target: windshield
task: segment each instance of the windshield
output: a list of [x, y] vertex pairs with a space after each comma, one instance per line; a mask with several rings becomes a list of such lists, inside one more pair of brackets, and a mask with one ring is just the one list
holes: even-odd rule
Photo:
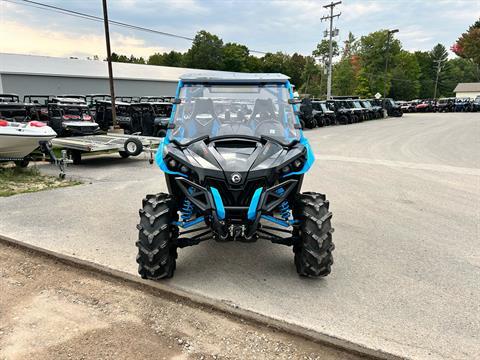
[[353, 103], [355, 108], [359, 108], [361, 109], [362, 107], [359, 101], [354, 101]]
[[328, 109], [326, 104], [325, 103], [321, 103], [320, 105], [322, 110], [325, 112], [329, 111], [329, 109]]
[[266, 136], [274, 138], [283, 143], [289, 143], [300, 138], [300, 131], [293, 126], [297, 121], [292, 104], [288, 104], [289, 94], [285, 85], [215, 85], [193, 84], [184, 86], [180, 92], [181, 103], [176, 106], [175, 116], [173, 120], [176, 126], [174, 130], [169, 132], [169, 138], [184, 143], [203, 136], [247, 135], [257, 137]]
[[10, 105], [5, 107], [1, 106], [0, 107], [0, 118], [12, 119], [13, 120], [18, 121], [22, 121], [28, 116], [26, 108], [23, 106], [21, 106]]

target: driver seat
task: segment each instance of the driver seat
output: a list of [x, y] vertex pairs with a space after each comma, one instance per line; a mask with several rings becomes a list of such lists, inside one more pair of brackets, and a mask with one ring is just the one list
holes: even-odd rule
[[197, 98], [195, 101], [194, 107], [191, 118], [193, 119], [197, 117], [198, 115], [203, 114], [211, 115], [213, 117], [211, 118], [216, 118], [216, 114], [215, 114], [213, 101], [210, 98], [206, 99]]
[[256, 99], [252, 113], [250, 117], [249, 125], [254, 130], [260, 121], [264, 120], [268, 120], [275, 121], [276, 119], [275, 107], [273, 103], [272, 99]]

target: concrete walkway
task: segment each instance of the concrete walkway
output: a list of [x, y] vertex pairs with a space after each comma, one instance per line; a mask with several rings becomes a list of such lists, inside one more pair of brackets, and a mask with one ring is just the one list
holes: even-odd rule
[[[175, 277], [167, 282], [171, 286], [230, 302], [247, 309], [373, 348], [416, 359], [480, 359], [480, 188], [479, 163], [480, 115], [466, 114], [412, 114], [399, 119], [389, 119], [352, 125], [317, 129], [307, 133], [318, 156], [313, 169], [305, 178], [304, 189], [325, 192], [330, 200], [334, 218], [335, 262], [331, 276], [324, 279], [301, 279], [296, 275], [291, 248], [264, 242], [252, 244], [211, 242], [180, 250]], [[161, 171], [138, 159], [121, 159], [114, 155], [87, 159], [84, 165], [69, 168], [70, 173], [90, 180], [85, 185], [0, 199], [0, 234], [33, 244], [136, 274], [135, 246], [138, 209], [145, 194], [166, 191]]]

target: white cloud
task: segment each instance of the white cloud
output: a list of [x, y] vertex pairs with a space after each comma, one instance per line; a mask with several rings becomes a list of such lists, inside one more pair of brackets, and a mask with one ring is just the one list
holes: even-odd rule
[[[2, 21], [2, 40], [0, 43], [0, 52], [11, 53], [18, 53], [57, 56], [63, 57], [70, 56], [84, 57], [97, 55], [101, 58], [106, 57], [105, 42], [104, 36], [99, 34], [84, 32], [83, 34], [75, 33], [54, 31], [43, 29], [39, 29], [12, 21]], [[144, 40], [135, 37], [122, 35], [117, 33], [111, 35], [111, 39], [112, 51], [122, 54], [147, 57], [154, 53], [172, 50], [168, 48], [147, 46]]]

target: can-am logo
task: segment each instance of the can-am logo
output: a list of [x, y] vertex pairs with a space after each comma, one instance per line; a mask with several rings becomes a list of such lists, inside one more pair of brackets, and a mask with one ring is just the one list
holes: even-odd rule
[[238, 173], [233, 173], [231, 177], [231, 181], [236, 184], [240, 183], [242, 179], [241, 175]]

